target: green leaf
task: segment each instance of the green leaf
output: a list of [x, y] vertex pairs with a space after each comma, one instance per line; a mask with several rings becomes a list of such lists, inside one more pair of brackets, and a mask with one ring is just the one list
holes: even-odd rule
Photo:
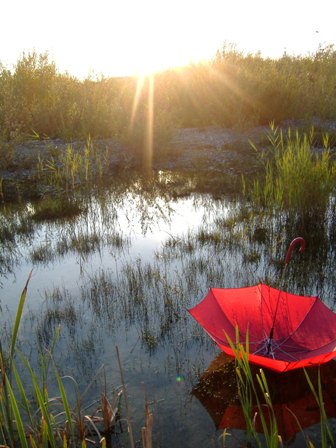
[[13, 359], [14, 353], [17, 337], [19, 327], [22, 315], [24, 305], [27, 292], [28, 285], [32, 275], [32, 270], [29, 275], [25, 286], [21, 294], [19, 304], [16, 315], [11, 341], [10, 352], [10, 372]]

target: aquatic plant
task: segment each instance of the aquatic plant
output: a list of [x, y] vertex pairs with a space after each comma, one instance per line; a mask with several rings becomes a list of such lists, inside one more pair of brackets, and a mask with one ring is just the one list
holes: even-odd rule
[[97, 184], [103, 177], [109, 173], [109, 162], [110, 154], [108, 148], [98, 148], [94, 145], [89, 135], [84, 146], [75, 147], [69, 143], [64, 151], [60, 150], [48, 151], [52, 153], [51, 157], [43, 159], [40, 154], [38, 155], [37, 166], [37, 177], [38, 181], [41, 185], [54, 186], [57, 191], [62, 192], [72, 190], [81, 185], [89, 186], [93, 183]]
[[336, 186], [336, 163], [330, 150], [328, 134], [324, 134], [324, 147], [320, 152], [312, 146], [314, 135], [313, 127], [309, 135], [305, 133], [301, 135], [298, 130], [293, 134], [289, 128], [286, 135], [271, 122], [269, 134], [270, 148], [268, 152], [253, 145], [257, 155], [264, 165], [264, 174], [255, 179], [251, 188], [247, 180], [243, 178], [243, 190], [245, 194], [255, 205], [270, 208], [274, 207], [280, 212], [284, 212], [290, 215], [309, 216], [324, 213], [328, 205], [330, 195]]

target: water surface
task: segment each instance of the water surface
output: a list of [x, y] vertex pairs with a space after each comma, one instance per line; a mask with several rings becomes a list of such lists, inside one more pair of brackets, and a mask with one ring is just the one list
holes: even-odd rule
[[[144, 423], [144, 404], [147, 397], [154, 416], [154, 446], [169, 447], [189, 447], [220, 446], [220, 434], [207, 411], [191, 392], [206, 368], [218, 353], [218, 348], [186, 311], [204, 297], [209, 287], [239, 287], [263, 281], [279, 286], [284, 255], [288, 242], [301, 230], [310, 235], [306, 253], [290, 265], [285, 286], [294, 292], [312, 295], [318, 293], [329, 307], [334, 308], [335, 262], [333, 214], [334, 202], [315, 231], [289, 225], [280, 217], [271, 218], [220, 192], [197, 193], [190, 187], [177, 194], [173, 179], [162, 174], [150, 184], [138, 178], [129, 182], [116, 182], [102, 191], [71, 197], [74, 216], [44, 219], [41, 210], [45, 209], [44, 201], [5, 205], [1, 215], [2, 236], [0, 304], [1, 308], [2, 340], [8, 344], [11, 326], [21, 292], [31, 269], [33, 269], [20, 334], [20, 347], [35, 364], [38, 359], [38, 350], [49, 349], [60, 324], [60, 336], [54, 349], [54, 357], [62, 375], [73, 375], [83, 392], [90, 383], [90, 388], [83, 399], [88, 405], [98, 399], [105, 381], [111, 391], [122, 383], [115, 350], [118, 346], [127, 386], [133, 430], [136, 440], [141, 439], [141, 428]], [[127, 434], [119, 435], [120, 442], [127, 444]], [[231, 444], [235, 446], [235, 438], [231, 437]]]

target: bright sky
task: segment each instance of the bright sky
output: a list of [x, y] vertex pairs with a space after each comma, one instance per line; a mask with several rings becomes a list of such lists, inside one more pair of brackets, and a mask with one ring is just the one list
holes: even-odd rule
[[336, 44], [336, 0], [330, 0], [141, 0], [9, 0], [1, 2], [0, 61], [10, 69], [24, 52], [35, 50], [39, 53], [47, 51], [61, 72], [66, 71], [79, 77], [94, 75], [114, 76], [142, 73], [211, 58], [225, 41], [236, 44], [238, 49], [245, 52], [261, 52], [263, 56], [280, 57], [285, 50], [290, 54], [301, 54], [314, 53], [320, 44]]

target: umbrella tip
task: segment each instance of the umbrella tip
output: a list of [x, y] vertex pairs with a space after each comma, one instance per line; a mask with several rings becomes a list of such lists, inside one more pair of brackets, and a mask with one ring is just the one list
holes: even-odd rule
[[286, 256], [285, 261], [285, 265], [286, 265], [290, 262], [292, 255], [293, 250], [296, 245], [300, 244], [299, 252], [302, 253], [305, 249], [305, 245], [306, 245], [305, 241], [303, 237], [295, 237], [297, 238], [293, 239], [289, 246]]

